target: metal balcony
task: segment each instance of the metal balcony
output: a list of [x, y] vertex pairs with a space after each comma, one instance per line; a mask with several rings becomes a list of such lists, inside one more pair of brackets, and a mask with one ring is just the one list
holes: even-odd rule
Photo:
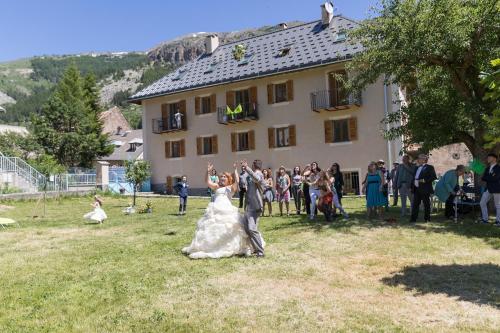
[[361, 97], [361, 93], [341, 94], [339, 91], [325, 90], [323, 91], [318, 91], [311, 93], [310, 98], [312, 111], [318, 112], [323, 111], [335, 111], [344, 110], [361, 106], [362, 102]]
[[152, 122], [152, 129], [153, 133], [157, 134], [173, 132], [180, 131], [186, 131], [187, 127], [185, 117], [182, 119], [182, 123], [180, 127], [178, 127], [175, 121], [176, 120], [166, 119], [153, 119]]
[[245, 104], [238, 104], [241, 105], [241, 110], [239, 110], [238, 105], [234, 106], [230, 106], [231, 113], [229, 111], [227, 105], [223, 106], [217, 108], [217, 119], [220, 124], [239, 123], [237, 122], [251, 121], [258, 120], [258, 103], [243, 103]]

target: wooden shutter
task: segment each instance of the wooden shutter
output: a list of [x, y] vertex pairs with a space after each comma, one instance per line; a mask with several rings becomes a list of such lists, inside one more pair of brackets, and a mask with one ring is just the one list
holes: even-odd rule
[[237, 150], [237, 133], [231, 133], [231, 148], [232, 152], [236, 152]]
[[185, 140], [183, 139], [179, 141], [180, 143], [180, 149], [179, 147], [180, 153], [180, 157], [185, 157]]
[[249, 150], [255, 150], [255, 132], [254, 130], [250, 130], [248, 133]]
[[168, 142], [167, 140], [165, 143], [165, 158], [167, 158], [167, 159], [171, 157], [170, 144], [169, 140]]
[[267, 87], [267, 92], [268, 104], [273, 104], [274, 102], [274, 85], [272, 84], [268, 84]]
[[289, 146], [296, 146], [296, 129], [295, 125], [290, 125], [289, 128]]
[[213, 154], [217, 154], [218, 152], [218, 140], [217, 135], [214, 135], [212, 138], [212, 152]]
[[[168, 104], [163, 104], [162, 103], [161, 108], [162, 119], [166, 119], [170, 118], [168, 116]], [[164, 125], [166, 125], [165, 123]]]
[[352, 141], [358, 140], [358, 135], [357, 122], [357, 118], [355, 117], [351, 117], [353, 118], [349, 118], [349, 140]]
[[333, 122], [330, 120], [325, 120], [324, 123], [325, 141], [325, 143], [329, 143], [333, 142]]
[[200, 97], [195, 97], [195, 114], [197, 115], [201, 114], [200, 101]]
[[289, 80], [286, 82], [287, 96], [287, 100], [289, 101], [293, 101], [294, 96], [293, 89], [293, 80]]
[[216, 94], [212, 94], [210, 97], [210, 112], [212, 113], [216, 112], [217, 107], [216, 102]]
[[166, 179], [166, 190], [168, 194], [169, 192], [169, 194], [173, 192], [173, 180], [171, 176], [167, 176]]
[[203, 138], [201, 137], [197, 137], [196, 140], [197, 151], [197, 155], [202, 155], [203, 151], [202, 150]]
[[235, 92], [233, 91], [227, 91], [226, 94], [226, 105], [233, 109], [235, 105]]
[[269, 148], [274, 148], [275, 146], [275, 129], [273, 128], [268, 128], [268, 140]]
[[183, 116], [182, 119], [182, 127], [183, 129], [187, 129], [187, 119], [186, 104], [186, 100], [182, 100], [179, 102], [179, 106], [180, 112]]
[[249, 90], [249, 100], [252, 105], [254, 103], [257, 104], [257, 87], [250, 87]]

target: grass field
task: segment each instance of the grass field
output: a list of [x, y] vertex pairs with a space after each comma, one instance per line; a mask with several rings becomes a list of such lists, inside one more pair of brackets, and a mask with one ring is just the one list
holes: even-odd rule
[[[347, 222], [337, 221], [331, 224], [311, 223], [303, 216], [265, 218], [261, 219], [261, 230], [267, 243], [266, 258], [235, 258], [194, 261], [182, 255], [179, 250], [190, 242], [197, 218], [202, 214], [208, 200], [191, 199], [187, 217], [176, 217], [177, 200], [170, 198], [154, 199], [154, 214], [125, 216], [121, 212], [130, 199], [106, 197], [104, 208], [110, 218], [103, 225], [85, 224], [80, 216], [91, 209], [91, 198], [74, 198], [48, 202], [46, 218], [31, 219], [35, 202], [19, 202], [7, 203], [15, 208], [1, 212], [0, 216], [14, 218], [20, 222], [20, 226], [0, 230], [0, 332], [309, 332], [352, 331], [421, 332], [498, 332], [500, 325], [500, 230], [492, 226], [445, 223], [436, 217], [433, 223], [410, 225], [404, 221], [393, 224], [365, 220], [362, 199], [345, 199], [345, 205], [352, 216]], [[397, 217], [397, 209], [393, 208], [392, 215]]]

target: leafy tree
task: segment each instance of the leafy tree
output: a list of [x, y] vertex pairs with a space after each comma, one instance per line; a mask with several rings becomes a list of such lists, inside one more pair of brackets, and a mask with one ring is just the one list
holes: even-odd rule
[[41, 148], [34, 137], [28, 135], [22, 135], [18, 133], [12, 132], [7, 132], [0, 135], [0, 152], [7, 156], [14, 157], [19, 157], [26, 160], [33, 154], [38, 154], [41, 150]]
[[90, 76], [84, 80], [75, 66], [71, 64], [66, 71], [56, 88], [54, 93], [42, 108], [40, 114], [32, 117], [32, 133], [46, 153], [55, 157], [58, 163], [67, 167], [73, 166], [90, 167], [92, 163], [97, 157], [109, 155], [114, 148], [107, 143], [108, 137], [101, 133], [102, 125], [98, 118], [100, 109], [96, 101], [98, 94], [95, 90], [95, 81]]
[[[389, 139], [403, 136], [405, 148], [414, 143], [421, 144], [424, 151], [452, 143], [463, 142], [469, 149], [475, 158], [484, 158], [487, 152], [484, 146], [488, 129], [486, 118], [492, 116], [496, 102], [484, 99], [486, 91], [480, 80], [480, 72], [487, 68], [491, 54], [498, 54], [500, 49], [499, 28], [499, 16], [500, 2], [496, 0], [380, 0], [379, 5], [376, 9], [377, 16], [362, 23], [359, 28], [351, 33], [352, 42], [362, 44], [365, 51], [357, 55], [349, 66], [354, 75], [349, 82], [352, 89], [361, 89], [384, 75], [387, 83], [394, 83], [404, 88], [409, 103], [398, 112], [390, 114], [384, 121], [393, 127], [385, 133]], [[499, 149], [498, 143], [494, 148]]]
[[496, 145], [500, 144], [500, 107], [498, 103], [500, 100], [500, 59], [495, 59], [491, 61], [492, 71], [487, 73], [483, 75], [482, 82], [487, 89], [484, 99], [487, 100], [496, 101], [496, 107], [491, 116], [486, 119], [488, 126], [488, 130], [485, 138], [487, 142], [485, 146], [487, 148], [491, 148]]
[[142, 184], [145, 181], [149, 178], [151, 174], [150, 170], [150, 166], [149, 162], [145, 161], [138, 160], [136, 161], [125, 161], [126, 172], [125, 176], [127, 180], [133, 184], [133, 191], [134, 189], [133, 198], [133, 207], [136, 203], [136, 193], [138, 189]]

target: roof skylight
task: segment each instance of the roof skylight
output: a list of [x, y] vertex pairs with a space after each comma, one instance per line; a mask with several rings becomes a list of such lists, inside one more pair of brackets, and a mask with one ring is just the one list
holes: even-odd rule
[[254, 58], [255, 54], [253, 53], [247, 53], [249, 54], [245, 54], [245, 56], [238, 62], [238, 66], [241, 66], [246, 65]]
[[188, 71], [188, 69], [180, 69], [177, 74], [172, 80], [175, 81], [182, 79], [187, 73]]
[[214, 61], [214, 62], [210, 64], [208, 68], [204, 71], [204, 74], [212, 73], [217, 67], [220, 63], [220, 61]]

